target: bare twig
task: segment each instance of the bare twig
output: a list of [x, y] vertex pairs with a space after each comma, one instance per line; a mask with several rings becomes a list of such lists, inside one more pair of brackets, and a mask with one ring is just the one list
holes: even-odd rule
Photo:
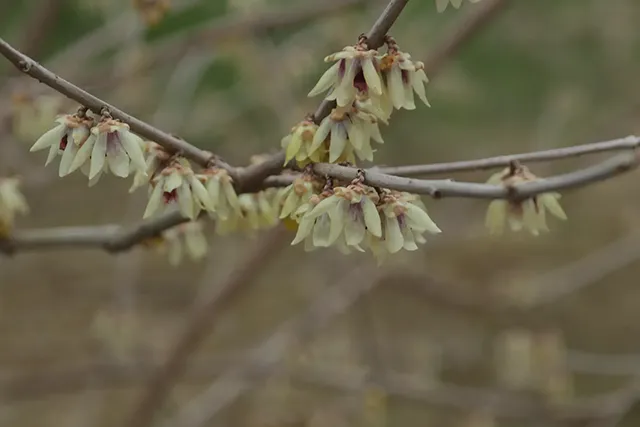
[[514, 161], [530, 163], [545, 162], [611, 151], [628, 151], [635, 150], [640, 144], [640, 137], [634, 136], [629, 136], [622, 138], [556, 149], [509, 155], [505, 155], [475, 160], [405, 166], [373, 168], [378, 172], [405, 177], [445, 174], [456, 172], [485, 170], [508, 166]]
[[206, 166], [215, 158], [213, 154], [200, 149], [149, 124], [128, 114], [56, 75], [0, 38], [0, 53], [16, 66], [22, 72], [40, 81], [60, 93], [97, 113], [106, 107], [113, 117], [127, 123], [133, 131], [146, 138], [156, 142], [172, 152], [180, 152], [186, 157], [201, 165]]
[[169, 353], [167, 360], [156, 372], [148, 383], [139, 404], [134, 409], [126, 425], [133, 427], [144, 427], [150, 425], [153, 419], [155, 412], [164, 402], [174, 384], [181, 376], [188, 358], [207, 335], [214, 320], [224, 309], [228, 304], [236, 298], [269, 263], [286, 244], [286, 234], [281, 227], [277, 227], [264, 237], [262, 241], [258, 243], [253, 253], [239, 265], [227, 279], [218, 286], [216, 290], [202, 306], [198, 308], [185, 327], [177, 342]]
[[[635, 169], [638, 165], [638, 157], [633, 154], [614, 157], [600, 163], [574, 172], [507, 187], [483, 184], [455, 182], [450, 180], [424, 180], [400, 177], [381, 173], [373, 170], [365, 172], [365, 182], [374, 186], [427, 195], [435, 198], [446, 197], [464, 197], [486, 199], [506, 199], [519, 200], [543, 193], [581, 187], [616, 176]], [[354, 179], [358, 173], [358, 169], [332, 164], [315, 164], [314, 169], [317, 173], [341, 179], [350, 180]]]

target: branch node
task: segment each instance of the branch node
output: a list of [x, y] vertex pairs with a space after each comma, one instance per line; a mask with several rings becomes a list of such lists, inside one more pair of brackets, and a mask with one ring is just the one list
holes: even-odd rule
[[27, 73], [31, 70], [32, 66], [32, 64], [30, 61], [26, 60], [23, 59], [18, 62], [18, 67], [22, 72]]

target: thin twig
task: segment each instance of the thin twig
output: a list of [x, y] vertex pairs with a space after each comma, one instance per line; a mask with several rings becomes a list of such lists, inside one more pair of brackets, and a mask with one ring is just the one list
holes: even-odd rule
[[[592, 166], [569, 173], [507, 187], [494, 185], [457, 182], [449, 180], [424, 180], [395, 176], [373, 171], [365, 171], [365, 182], [373, 186], [393, 189], [431, 196], [435, 198], [448, 197], [461, 197], [485, 199], [503, 199], [520, 200], [544, 193], [581, 187], [597, 182], [602, 181], [635, 169], [638, 165], [639, 158], [634, 154], [614, 157]], [[358, 169], [332, 164], [315, 164], [314, 171], [320, 174], [346, 180], [353, 180], [357, 175]]]
[[278, 227], [274, 229], [259, 242], [253, 253], [243, 260], [226, 280], [220, 284], [206, 302], [201, 305], [187, 323], [177, 342], [169, 353], [167, 360], [163, 365], [159, 367], [146, 386], [140, 402], [135, 407], [126, 425], [132, 427], [145, 427], [151, 425], [156, 411], [164, 402], [173, 386], [183, 373], [187, 359], [193, 353], [208, 334], [215, 318], [223, 312], [224, 308], [249, 286], [254, 278], [258, 276], [286, 244], [286, 234], [282, 228]]
[[562, 148], [518, 154], [506, 155], [474, 160], [417, 165], [409, 165], [394, 167], [372, 168], [379, 172], [394, 175], [407, 177], [446, 174], [457, 172], [486, 170], [509, 166], [514, 161], [530, 163], [545, 162], [611, 151], [628, 151], [635, 150], [640, 144], [640, 137], [634, 136], [629, 136], [622, 138]]
[[36, 79], [62, 94], [97, 113], [106, 107], [114, 118], [118, 119], [130, 126], [131, 130], [148, 139], [156, 142], [172, 152], [180, 152], [186, 157], [201, 165], [206, 166], [214, 159], [213, 154], [200, 149], [153, 126], [123, 111], [60, 77], [13, 47], [0, 37], [0, 53], [24, 73]]

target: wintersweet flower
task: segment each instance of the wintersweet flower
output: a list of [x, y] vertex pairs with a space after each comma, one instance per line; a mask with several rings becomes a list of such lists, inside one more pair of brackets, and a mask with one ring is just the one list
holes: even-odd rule
[[387, 53], [381, 59], [381, 63], [380, 67], [383, 78], [385, 84], [387, 97], [384, 101], [390, 102], [392, 106], [399, 110], [403, 108], [408, 110], [412, 110], [416, 108], [414, 97], [414, 92], [426, 106], [430, 106], [426, 96], [425, 86], [429, 81], [424, 70], [424, 63], [417, 61], [412, 61], [410, 54], [399, 51], [396, 44], [392, 42]]
[[278, 202], [277, 207], [279, 210], [279, 219], [291, 218], [299, 208], [306, 203], [313, 195], [316, 189], [316, 185], [313, 178], [308, 175], [304, 175], [295, 179], [293, 183], [279, 191], [277, 198]]
[[417, 243], [425, 243], [424, 233], [438, 234], [442, 232], [428, 214], [425, 206], [419, 196], [410, 193], [384, 189], [382, 193], [381, 204], [381, 214], [383, 226], [383, 234], [382, 239], [386, 252], [395, 253], [402, 249], [413, 251], [418, 249]]
[[274, 226], [278, 223], [278, 214], [272, 199], [275, 194], [271, 191], [261, 191], [257, 193], [246, 193], [238, 195], [238, 200], [240, 207], [240, 213], [231, 215], [226, 219], [216, 221], [216, 232], [223, 235], [238, 231], [249, 232], [254, 232], [258, 230], [270, 228]]
[[190, 221], [171, 228], [162, 233], [163, 243], [159, 248], [160, 251], [167, 253], [170, 265], [179, 265], [185, 254], [193, 261], [201, 260], [206, 254], [208, 250], [208, 244], [204, 232], [202, 223], [198, 221]]
[[148, 184], [150, 178], [154, 177], [158, 171], [159, 171], [168, 163], [172, 156], [160, 145], [154, 142], [141, 140], [141, 147], [143, 152], [146, 156], [145, 165], [146, 163], [146, 170], [136, 169], [131, 171], [134, 173], [134, 177], [132, 185], [129, 190], [130, 193], [143, 186]]
[[57, 126], [43, 134], [29, 150], [33, 152], [49, 148], [49, 153], [46, 161], [45, 166], [52, 162], [55, 157], [60, 154], [62, 156], [59, 167], [59, 176], [62, 177], [70, 173], [70, 169], [73, 161], [81, 145], [85, 143], [90, 135], [90, 129], [93, 125], [93, 120], [82, 113], [75, 113], [77, 114], [64, 115], [56, 119]]
[[[561, 197], [560, 193], [550, 192], [537, 195], [527, 199], [518, 201], [497, 199], [490, 202], [486, 216], [485, 223], [491, 234], [502, 234], [506, 222], [512, 231], [519, 231], [526, 228], [532, 235], [539, 235], [540, 231], [549, 231], [546, 221], [546, 211], [561, 220], [566, 220], [567, 216], [558, 201]], [[491, 176], [486, 184], [498, 185], [509, 187], [521, 183], [534, 181], [539, 179], [524, 166], [520, 165], [513, 165]]]
[[6, 228], [6, 233], [12, 227], [15, 217], [19, 214], [27, 214], [29, 210], [26, 200], [19, 188], [20, 184], [19, 178], [15, 177], [7, 177], [5, 178], [0, 178], [0, 228]]
[[381, 96], [383, 92], [383, 86], [378, 67], [377, 51], [366, 48], [363, 42], [355, 46], [347, 46], [340, 52], [329, 55], [325, 58], [325, 62], [336, 62], [321, 77], [313, 89], [307, 95], [311, 97], [328, 91], [326, 99], [336, 101], [339, 107], [344, 107], [352, 104], [359, 92], [369, 96]]
[[[438, 13], [439, 12], [443, 12], [447, 8], [450, 3], [453, 7], [458, 8], [462, 5], [463, 1], [464, 0], [436, 0], [436, 5]], [[480, 1], [481, 0], [468, 0], [472, 3], [476, 3]]]
[[317, 150], [324, 144], [328, 144], [329, 157], [328, 161], [332, 163], [344, 161], [355, 163], [353, 154], [364, 160], [372, 160], [374, 151], [371, 147], [371, 138], [380, 143], [384, 142], [379, 130], [376, 117], [372, 114], [353, 108], [348, 112], [341, 109], [333, 109], [330, 115], [323, 119], [314, 137], [311, 149], [313, 151]]
[[312, 202], [313, 207], [304, 214], [300, 220], [297, 234], [291, 245], [300, 243], [313, 234], [312, 246], [321, 247], [327, 247], [337, 243], [340, 237], [344, 237], [344, 242], [347, 246], [362, 251], [361, 245], [365, 240], [367, 233], [377, 237], [382, 237], [380, 217], [376, 207], [377, 195], [374, 190], [359, 183], [355, 183], [345, 187], [335, 187], [332, 194], [321, 200]]
[[284, 137], [281, 141], [281, 146], [286, 151], [285, 165], [294, 159], [299, 165], [303, 166], [310, 161], [315, 162], [320, 162], [320, 153], [317, 149], [313, 151], [311, 149], [315, 134], [318, 127], [310, 118], [304, 120], [293, 127], [290, 134]]
[[213, 204], [210, 196], [205, 186], [194, 173], [189, 164], [185, 159], [177, 159], [170, 165], [165, 168], [155, 177], [150, 181], [149, 196], [149, 200], [143, 218], [148, 218], [172, 206], [177, 206], [179, 210], [186, 218], [195, 219], [203, 208], [208, 211], [213, 211]]
[[91, 136], [80, 146], [68, 172], [72, 172], [90, 161], [89, 172], [88, 176], [90, 180], [97, 179], [106, 169], [118, 177], [128, 177], [132, 169], [146, 173], [146, 165], [143, 152], [143, 140], [138, 136], [130, 132], [128, 125], [117, 120], [105, 117], [101, 122], [91, 129]]
[[237, 194], [233, 186], [233, 181], [227, 170], [220, 168], [215, 167], [204, 170], [200, 176], [203, 178], [211, 203], [211, 208], [209, 212], [210, 217], [215, 219], [226, 220], [233, 216], [237, 216], [241, 215], [241, 205]]

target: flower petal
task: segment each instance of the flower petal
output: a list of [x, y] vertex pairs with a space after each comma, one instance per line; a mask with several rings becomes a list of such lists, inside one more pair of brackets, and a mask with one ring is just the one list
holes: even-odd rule
[[103, 168], [105, 164], [105, 158], [107, 147], [107, 137], [106, 133], [98, 133], [96, 140], [93, 147], [91, 157], [91, 165], [90, 169], [89, 178], [90, 179], [94, 178]]
[[65, 125], [59, 125], [43, 134], [34, 144], [30, 149], [30, 152], [33, 152], [45, 149], [49, 147], [59, 145], [60, 141], [66, 133], [67, 129]]

